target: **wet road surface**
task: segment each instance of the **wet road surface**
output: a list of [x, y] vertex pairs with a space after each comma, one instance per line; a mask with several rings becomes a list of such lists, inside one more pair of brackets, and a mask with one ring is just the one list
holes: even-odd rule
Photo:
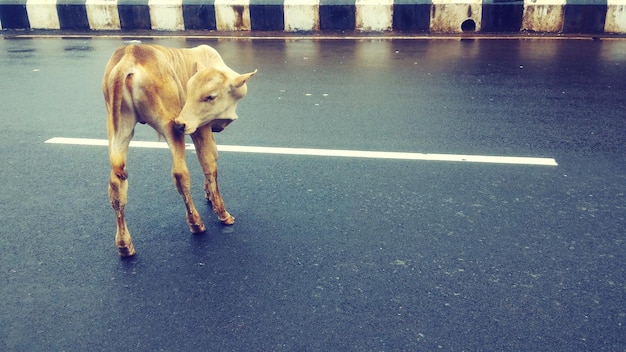
[[[171, 181], [169, 152], [165, 149], [131, 148], [128, 165], [130, 186], [127, 219], [139, 255], [129, 260], [119, 260], [114, 244], [115, 219], [106, 194], [109, 170], [106, 147], [43, 143], [53, 137], [106, 139], [104, 106], [99, 85], [105, 62], [122, 39], [121, 38], [0, 40], [1, 118], [0, 141], [2, 222], [0, 240], [0, 349], [10, 351], [158, 350], [169, 351], [309, 351], [350, 350], [358, 351], [441, 350], [613, 351], [626, 349], [625, 139], [626, 41], [556, 40], [293, 40], [143, 40], [180, 48], [205, 43], [217, 48], [230, 66], [239, 72], [259, 69], [238, 109], [239, 119], [217, 137], [222, 145], [555, 158], [558, 166], [517, 165], [224, 152], [220, 153], [220, 188], [228, 209], [236, 218], [235, 226], [223, 227], [202, 200], [202, 174], [192, 152], [188, 154], [195, 200], [209, 230], [205, 235], [191, 235], [184, 220], [184, 206]], [[135, 140], [158, 141], [155, 131], [138, 125]]]

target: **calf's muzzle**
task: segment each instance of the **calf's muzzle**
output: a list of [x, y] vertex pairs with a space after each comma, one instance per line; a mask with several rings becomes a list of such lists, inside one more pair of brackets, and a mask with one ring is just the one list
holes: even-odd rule
[[186, 125], [183, 123], [174, 123], [174, 130], [179, 133], [184, 134]]

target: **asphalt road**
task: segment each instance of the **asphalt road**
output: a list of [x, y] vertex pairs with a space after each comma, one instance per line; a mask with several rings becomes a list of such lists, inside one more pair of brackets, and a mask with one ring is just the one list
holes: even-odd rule
[[[220, 157], [220, 188], [229, 211], [237, 218], [234, 226], [222, 227], [202, 198], [202, 175], [192, 153], [188, 154], [196, 200], [209, 232], [191, 236], [184, 219], [184, 207], [171, 182], [168, 150], [132, 148], [128, 165], [130, 186], [127, 215], [138, 256], [121, 261], [114, 245], [115, 219], [107, 200], [108, 161], [105, 147], [43, 143], [53, 137], [106, 139], [104, 106], [99, 85], [105, 62], [122, 39], [38, 39], [0, 40], [0, 210], [0, 350], [7, 351], [402, 351], [626, 351], [626, 152], [626, 40], [232, 40], [172, 39], [144, 40], [181, 48], [203, 43], [216, 47], [231, 67], [240, 72], [260, 70], [249, 83], [249, 95], [239, 104], [239, 119], [217, 137], [222, 145], [537, 157], [554, 158], [559, 166], [522, 165], [221, 152]], [[138, 126], [135, 140], [158, 141], [156, 134], [146, 126]]]

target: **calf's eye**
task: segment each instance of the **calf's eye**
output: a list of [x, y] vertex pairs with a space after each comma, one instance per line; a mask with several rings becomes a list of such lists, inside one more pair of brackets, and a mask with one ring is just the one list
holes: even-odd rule
[[210, 94], [212, 95], [205, 96], [202, 100], [205, 102], [210, 102], [216, 99], [217, 97], [217, 95], [215, 94]]

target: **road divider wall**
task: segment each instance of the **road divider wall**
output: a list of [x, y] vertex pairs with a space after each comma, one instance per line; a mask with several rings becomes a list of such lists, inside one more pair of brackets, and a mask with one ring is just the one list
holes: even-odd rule
[[500, 33], [537, 32], [541, 33], [626, 34], [626, 0], [0, 0], [0, 28], [14, 30], [52, 30], [107, 31], [142, 30], [171, 31], [202, 30], [223, 32], [248, 31], [322, 32], [328, 31], [449, 33], [477, 32]]

